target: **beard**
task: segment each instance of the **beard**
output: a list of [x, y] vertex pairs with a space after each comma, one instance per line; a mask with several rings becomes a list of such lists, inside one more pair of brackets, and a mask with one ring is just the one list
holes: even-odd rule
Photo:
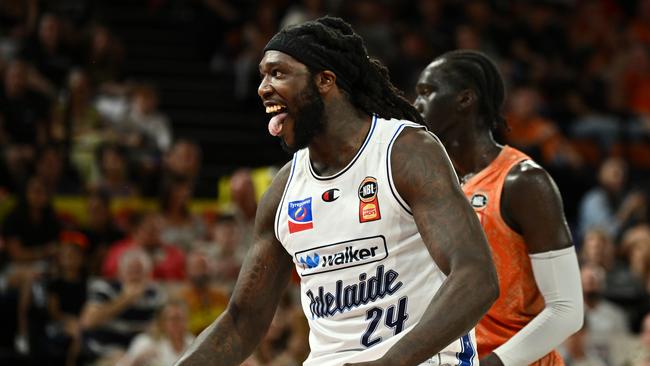
[[295, 114], [291, 113], [294, 120], [294, 125], [293, 129], [294, 137], [294, 142], [293, 146], [287, 145], [283, 138], [281, 141], [281, 146], [288, 153], [292, 154], [308, 146], [316, 135], [323, 130], [324, 124], [324, 102], [314, 82], [311, 78], [307, 84], [298, 94], [297, 99], [298, 103]]

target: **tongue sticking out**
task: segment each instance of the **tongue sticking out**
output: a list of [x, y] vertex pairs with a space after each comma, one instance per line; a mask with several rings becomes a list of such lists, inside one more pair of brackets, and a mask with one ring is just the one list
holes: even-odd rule
[[270, 134], [274, 136], [278, 136], [281, 133], [283, 125], [282, 124], [284, 120], [287, 116], [287, 113], [281, 113], [271, 118], [268, 125], [268, 129]]

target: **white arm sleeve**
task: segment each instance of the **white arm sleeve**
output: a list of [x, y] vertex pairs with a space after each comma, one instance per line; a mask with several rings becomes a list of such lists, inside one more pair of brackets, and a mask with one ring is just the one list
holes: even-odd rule
[[560, 344], [569, 336], [581, 328], [583, 321], [583, 300], [579, 268], [575, 250], [573, 246], [563, 249], [530, 255], [534, 277], [537, 285], [545, 301], [545, 308], [522, 329], [504, 344], [494, 350], [505, 366], [521, 366], [528, 365], [544, 356]]

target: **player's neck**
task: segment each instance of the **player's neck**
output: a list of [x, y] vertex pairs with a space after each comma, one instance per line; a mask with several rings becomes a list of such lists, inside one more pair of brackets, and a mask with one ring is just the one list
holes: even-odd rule
[[491, 132], [474, 128], [464, 129], [460, 128], [452, 132], [453, 136], [445, 141], [449, 141], [445, 146], [460, 177], [471, 176], [481, 171], [494, 161], [501, 151], [502, 147], [495, 142]]
[[358, 152], [366, 138], [370, 128], [372, 117], [361, 113], [346, 100], [336, 100], [326, 104], [325, 113], [326, 118], [324, 132], [315, 137], [309, 147], [310, 159], [317, 174], [326, 176], [334, 174], [345, 168]]

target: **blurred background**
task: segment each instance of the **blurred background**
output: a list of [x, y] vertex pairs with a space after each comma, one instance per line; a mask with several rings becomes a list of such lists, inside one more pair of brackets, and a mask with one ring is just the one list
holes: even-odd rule
[[[267, 132], [267, 120], [256, 92], [259, 79], [257, 67], [265, 43], [279, 29], [327, 14], [344, 17], [365, 38], [369, 53], [388, 65], [393, 82], [412, 100], [418, 74], [431, 60], [446, 51], [459, 48], [480, 50], [495, 59], [506, 80], [508, 97], [504, 110], [510, 128], [497, 138], [530, 154], [552, 174], [564, 198], [565, 209], [580, 257], [586, 314], [585, 327], [561, 346], [567, 365], [646, 365], [650, 360], [650, 235], [648, 208], [650, 189], [650, 0], [528, 0], [380, 0], [0, 0], [0, 363], [4, 365], [170, 365], [197, 334], [223, 311], [252, 238], [251, 232], [257, 201], [278, 169], [289, 158]], [[297, 286], [292, 285], [285, 295], [268, 334], [246, 365], [299, 365], [308, 353], [306, 322], [298, 304]]]

